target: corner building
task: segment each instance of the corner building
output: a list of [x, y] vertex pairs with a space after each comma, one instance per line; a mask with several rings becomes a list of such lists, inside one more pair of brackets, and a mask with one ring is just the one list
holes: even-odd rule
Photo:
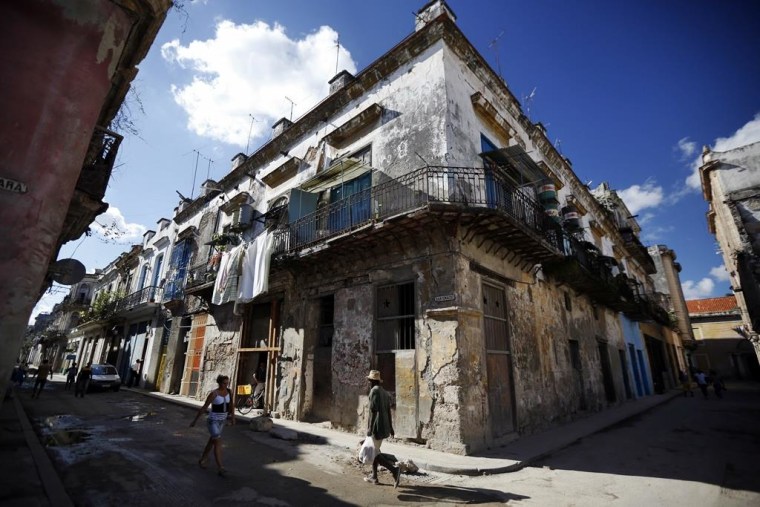
[[[632, 344], [643, 347], [640, 325], [668, 328], [670, 317], [656, 303], [652, 279], [656, 267], [638, 238], [639, 227], [629, 213], [614, 214], [581, 183], [569, 162], [550, 144], [544, 128], [524, 115], [516, 98], [456, 26], [454, 14], [444, 1], [432, 1], [417, 13], [415, 32], [355, 76], [343, 71], [331, 80], [329, 96], [293, 123], [283, 118], [274, 125], [273, 138], [254, 153], [235, 156], [232, 170], [220, 182], [205, 181], [200, 198], [182, 201], [173, 218], [177, 228], [162, 303], [172, 314], [161, 389], [199, 398], [213, 386], [217, 373], [230, 373], [237, 384], [248, 383], [259, 362], [267, 363], [267, 406], [288, 419], [329, 421], [336, 427], [359, 432], [367, 422], [367, 371], [378, 368], [395, 401], [395, 434], [446, 452], [468, 454], [648, 393], [653, 381], [645, 351], [636, 354]], [[254, 278], [254, 296], [238, 297], [247, 276]], [[247, 260], [255, 243], [269, 262]], [[236, 267], [251, 262], [257, 266], [247, 275]]]

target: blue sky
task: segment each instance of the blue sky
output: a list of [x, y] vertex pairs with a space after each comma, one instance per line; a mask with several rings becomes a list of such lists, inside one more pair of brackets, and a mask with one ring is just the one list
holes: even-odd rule
[[[684, 269], [680, 274], [688, 298], [718, 296], [730, 291], [715, 240], [706, 230], [705, 204], [693, 175], [702, 145], [725, 149], [760, 140], [760, 3], [751, 1], [641, 0], [634, 2], [585, 1], [449, 0], [460, 28], [495, 69], [499, 70], [532, 119], [543, 123], [556, 146], [570, 159], [579, 178], [593, 187], [604, 181], [619, 191], [641, 223], [644, 244], [665, 244], [674, 249]], [[97, 222], [118, 227], [118, 237], [106, 234], [96, 225], [94, 234], [63, 246], [59, 258], [76, 257], [91, 271], [107, 265], [162, 217], [171, 218], [179, 197], [175, 191], [194, 196], [207, 175], [218, 180], [229, 170], [231, 158], [238, 152], [255, 150], [270, 137], [272, 123], [282, 117], [299, 117], [327, 94], [327, 83], [337, 68], [357, 71], [365, 67], [414, 30], [414, 13], [426, 3], [421, 0], [348, 1], [330, 0], [212, 0], [185, 2], [186, 15], [171, 11], [136, 79], [130, 107], [139, 136], [126, 135], [106, 197], [112, 208]], [[34, 314], [49, 310], [67, 290], [56, 286], [36, 307]]]

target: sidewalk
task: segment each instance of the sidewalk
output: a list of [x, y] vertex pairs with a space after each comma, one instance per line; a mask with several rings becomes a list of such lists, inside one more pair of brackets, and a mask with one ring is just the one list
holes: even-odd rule
[[[506, 445], [469, 456], [455, 455], [429, 449], [419, 445], [402, 443], [386, 440], [383, 444], [383, 451], [394, 455], [403, 460], [410, 459], [419, 467], [424, 470], [461, 475], [490, 475], [516, 471], [571, 445], [581, 439], [646, 412], [680, 395], [681, 391], [675, 389], [661, 395], [654, 395], [586, 416], [573, 422], [546, 431], [520, 438]], [[362, 435], [327, 428], [322, 425], [281, 419], [273, 419], [275, 428], [280, 427], [292, 430], [300, 434], [318, 437], [330, 445], [344, 449], [358, 449]], [[190, 407], [200, 407], [202, 402], [178, 396], [127, 388], [134, 392]], [[250, 420], [257, 415], [256, 410], [245, 417], [236, 412], [236, 419]]]

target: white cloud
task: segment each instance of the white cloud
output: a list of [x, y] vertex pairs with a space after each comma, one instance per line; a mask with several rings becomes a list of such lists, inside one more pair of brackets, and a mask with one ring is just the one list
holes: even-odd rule
[[689, 140], [687, 136], [678, 141], [676, 149], [680, 152], [680, 156], [683, 161], [690, 158], [696, 153], [697, 147], [696, 142]]
[[128, 223], [118, 208], [112, 206], [104, 213], [98, 216], [90, 227], [93, 233], [105, 241], [115, 243], [132, 243], [136, 241], [141, 241], [143, 234], [148, 230], [145, 226], [135, 223]]
[[636, 214], [643, 209], [656, 207], [660, 205], [664, 198], [664, 189], [653, 181], [649, 180], [642, 185], [634, 185], [618, 192], [618, 195], [623, 199], [631, 214]]
[[706, 298], [711, 296], [715, 286], [715, 284], [711, 278], [703, 278], [698, 283], [691, 280], [687, 280], [682, 283], [682, 287], [685, 299], [689, 300], [692, 299], [699, 299]]
[[723, 281], [725, 282], [730, 281], [730, 277], [724, 265], [723, 265], [712, 268], [710, 271], [710, 276], [719, 281]]
[[[252, 138], [269, 136], [272, 123], [281, 118], [290, 116], [291, 104], [285, 97], [294, 100], [293, 119], [310, 109], [329, 93], [328, 81], [335, 75], [337, 31], [326, 25], [300, 39], [291, 39], [282, 25], [257, 21], [251, 24], [237, 24], [226, 19], [216, 24], [215, 37], [204, 41], [195, 40], [184, 46], [176, 39], [163, 45], [161, 49], [163, 58], [191, 71], [193, 80], [187, 85], [171, 85], [175, 100], [188, 114], [188, 128], [198, 135], [243, 147], [248, 143], [249, 128]], [[340, 46], [338, 69], [356, 73], [356, 65], [347, 49]], [[256, 120], [251, 128], [251, 114]]]
[[[754, 118], [738, 129], [734, 134], [729, 137], [721, 138], [716, 139], [711, 148], [712, 151], [720, 152], [729, 150], [760, 141], [760, 113], [757, 113]], [[698, 190], [701, 189], [701, 184], [698, 170], [701, 164], [701, 154], [691, 163], [691, 173], [686, 180], [686, 184], [689, 188]]]

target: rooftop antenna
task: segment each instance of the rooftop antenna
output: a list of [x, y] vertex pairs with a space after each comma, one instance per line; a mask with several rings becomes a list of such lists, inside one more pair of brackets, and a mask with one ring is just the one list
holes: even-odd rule
[[530, 118], [530, 109], [534, 98], [536, 93], [537, 87], [534, 87], [532, 91], [526, 96], [524, 96], [523, 100], [525, 104], [527, 116]]
[[504, 35], [504, 31], [502, 30], [499, 35], [490, 42], [488, 46], [489, 48], [493, 48], [495, 53], [497, 70], [499, 76], [503, 81], [503, 78], [500, 65], [499, 56], [498, 43], [500, 38]]
[[293, 107], [297, 104], [291, 99], [286, 96], [285, 95], [286, 100], [287, 100], [291, 103], [290, 120], [292, 122]]
[[194, 149], [193, 151], [196, 155], [193, 180], [191, 191], [191, 195], [189, 200], [193, 200], [195, 186], [196, 182], [197, 172], [199, 160], [201, 157], [205, 160], [209, 161], [209, 172], [210, 170], [210, 163], [213, 161], [207, 157], [203, 156], [199, 151]]
[[338, 35], [335, 42], [336, 48], [336, 58], [335, 75], [337, 75], [338, 71], [339, 64], [340, 44], [339, 33]]
[[245, 154], [248, 155], [248, 153], [253, 124], [256, 120], [257, 121], [253, 115], [249, 113], [248, 115], [251, 119], [248, 136]]
[[210, 173], [211, 165], [212, 165], [214, 161], [211, 159], [207, 159], [208, 163], [207, 172], [207, 180], [210, 179]]

